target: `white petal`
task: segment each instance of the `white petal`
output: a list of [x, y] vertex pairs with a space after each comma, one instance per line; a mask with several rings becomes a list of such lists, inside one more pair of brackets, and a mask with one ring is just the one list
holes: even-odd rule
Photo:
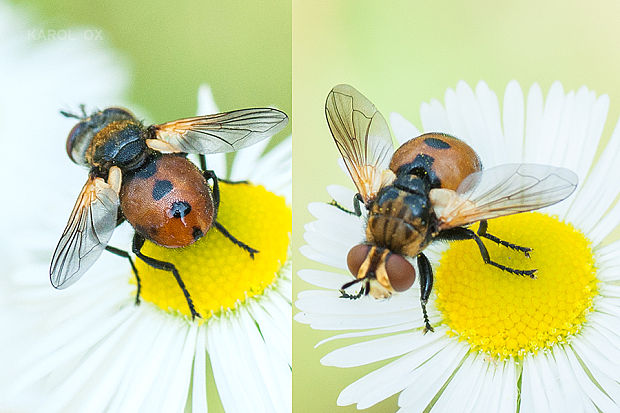
[[299, 250], [304, 256], [312, 260], [328, 265], [338, 268], [345, 269], [346, 267], [343, 256], [341, 255], [337, 257], [332, 256], [331, 254], [329, 255], [324, 254], [307, 245], [303, 245]]
[[[181, 325], [180, 334], [185, 333], [184, 342], [177, 357], [173, 354], [170, 354], [169, 362], [173, 363], [170, 376], [165, 382], [165, 387], [159, 389], [161, 394], [165, 394], [164, 403], [158, 406], [154, 406], [153, 411], [161, 406], [163, 411], [180, 411], [184, 409], [189, 392], [192, 368], [197, 350], [196, 347], [197, 334], [198, 330], [197, 324], [193, 323], [188, 327]], [[204, 353], [204, 347], [198, 350]]]
[[496, 412], [513, 412], [517, 403], [518, 391], [516, 384], [518, 379], [514, 360], [511, 359], [504, 362], [502, 366], [497, 370], [498, 376], [497, 380], [501, 385], [501, 392], [498, 396], [499, 402], [499, 406]]
[[[580, 387], [579, 383], [572, 371], [565, 348], [559, 346], [554, 349], [553, 354], [558, 376], [562, 380], [558, 380], [558, 384], [563, 388], [563, 396], [566, 400], [565, 404], [575, 410], [588, 411], [586, 398]], [[584, 406], [580, 409], [578, 406]]]
[[[420, 366], [433, 360], [438, 349], [431, 346], [426, 346], [392, 362], [368, 374], [345, 388], [340, 394], [337, 403], [341, 406], [354, 403], [358, 403], [358, 408], [366, 408], [373, 405], [387, 397], [400, 391], [406, 387], [410, 381], [411, 372], [416, 370]], [[446, 346], [449, 341], [444, 339], [442, 349], [450, 350]], [[452, 351], [446, 355], [445, 361], [449, 361]]]
[[197, 334], [196, 341], [192, 380], [192, 412], [197, 413], [206, 413], [208, 410], [206, 380], [207, 371], [206, 364], [206, 328], [199, 328]]
[[[291, 396], [292, 391], [291, 382], [290, 354], [288, 358], [288, 363], [282, 362], [281, 355], [279, 355], [270, 348], [270, 343], [266, 341], [262, 333], [262, 329], [268, 326], [259, 324], [242, 308], [240, 312], [242, 326], [243, 336], [247, 338], [248, 350], [251, 363], [246, 366], [246, 369], [254, 369], [260, 373], [262, 386], [259, 386], [259, 391], [265, 395], [264, 406], [259, 405], [255, 407], [258, 412], [262, 406], [264, 411], [285, 412], [290, 412], [292, 403]], [[290, 349], [290, 338], [288, 342]], [[239, 393], [244, 390], [239, 389]]]
[[411, 123], [401, 115], [394, 112], [390, 114], [390, 123], [395, 137], [399, 145], [401, 145], [409, 140], [414, 138], [420, 135], [419, 130]]
[[198, 96], [198, 104], [197, 115], [202, 115], [215, 114], [220, 112], [215, 102], [212, 91], [209, 85], [205, 84], [199, 85]]
[[443, 131], [447, 133], [451, 133], [452, 129], [446, 110], [440, 102], [434, 99], [429, 104], [425, 103], [421, 104], [420, 114], [423, 126], [423, 133]]
[[233, 181], [242, 181], [247, 179], [252, 176], [255, 166], [268, 143], [269, 143], [270, 139], [264, 139], [264, 140], [236, 152], [232, 166], [231, 174], [229, 179]]
[[304, 240], [313, 248], [318, 249], [326, 255], [328, 254], [335, 259], [341, 259], [342, 263], [341, 268], [346, 268], [346, 258], [351, 246], [351, 242], [345, 242], [341, 239], [327, 236], [324, 232], [318, 231], [313, 231], [304, 233]]
[[353, 199], [356, 192], [349, 188], [344, 187], [339, 185], [327, 185], [327, 191], [332, 198], [342, 206], [348, 210], [353, 211]]
[[[76, 399], [76, 393], [82, 397], [92, 397], [91, 389], [97, 388], [96, 396], [103, 398], [102, 403], [94, 406], [106, 406], [109, 401], [108, 397], [113, 389], [108, 388], [110, 385], [115, 386], [119, 383], [113, 381], [103, 382], [103, 386], [98, 386], [100, 378], [96, 376], [99, 371], [104, 372], [104, 376], [112, 374], [116, 375], [114, 370], [108, 369], [107, 360], [111, 358], [115, 350], [121, 347], [120, 343], [124, 341], [124, 337], [133, 325], [132, 321], [136, 319], [134, 317], [123, 318], [123, 323], [116, 327], [112, 333], [106, 336], [99, 346], [94, 346], [84, 356], [80, 361], [79, 368], [74, 370], [56, 387], [52, 397], [47, 399], [45, 405], [45, 411], [49, 412], [62, 411], [66, 411]], [[82, 386], [87, 383], [92, 382], [83, 391]], [[94, 377], [96, 377], [96, 382], [92, 383]], [[122, 366], [117, 365], [116, 367], [122, 369]]]
[[599, 387], [594, 383], [592, 381], [588, 375], [593, 373], [584, 371], [584, 367], [576, 357], [573, 351], [567, 351], [566, 354], [572, 371], [580, 386], [581, 391], [587, 395], [597, 407], [601, 411], [617, 411], [619, 407], [615, 401], [603, 393]]
[[583, 182], [590, 168], [591, 164], [583, 165], [580, 164], [580, 159], [584, 151], [589, 152], [593, 143], [587, 137], [587, 130], [590, 119], [590, 114], [595, 101], [595, 95], [585, 87], [581, 87], [577, 92], [575, 96], [574, 111], [574, 115], [569, 124], [570, 129], [567, 134], [565, 144], [568, 150], [564, 165], [574, 170], [578, 175], [580, 182]]
[[526, 108], [526, 125], [523, 156], [525, 162], [536, 162], [539, 149], [540, 151], [539, 142], [541, 138], [540, 131], [542, 123], [543, 113], [543, 101], [542, 92], [539, 85], [535, 83], [531, 87], [528, 94]]
[[588, 116], [589, 120], [586, 136], [582, 152], [579, 160], [576, 164], [578, 171], [578, 175], [582, 178], [590, 167], [600, 140], [607, 116], [609, 105], [609, 97], [606, 95], [601, 95], [595, 102]]
[[521, 401], [521, 408], [525, 411], [552, 411], [547, 394], [545, 390], [545, 383], [541, 380], [540, 373], [542, 367], [540, 358], [533, 356], [527, 356], [523, 362], [522, 384]]
[[254, 183], [263, 185], [268, 190], [285, 197], [289, 206], [292, 201], [291, 195], [292, 169], [292, 139], [289, 137], [267, 152], [258, 162], [251, 174], [248, 178]]
[[[581, 188], [575, 199], [567, 216], [567, 219], [573, 222], [586, 233], [590, 233], [593, 229], [595, 225], [603, 219], [616, 219], [616, 221], [608, 222], [607, 225], [611, 225], [605, 234], [598, 235], [603, 237], [620, 223], [620, 219], [617, 214], [607, 213], [620, 190], [620, 185], [617, 181], [607, 179], [617, 160], [620, 155], [620, 123], [618, 123], [609, 142], [603, 151], [600, 158], [589, 175], [586, 180], [580, 183]], [[595, 198], [598, 202], [590, 202]], [[602, 231], [606, 228], [600, 228]]]
[[620, 279], [620, 241], [616, 241], [603, 247], [595, 249], [595, 258], [599, 268], [597, 275], [600, 281], [614, 281]]
[[326, 366], [345, 367], [354, 367], [371, 363], [402, 355], [410, 351], [426, 347], [431, 347], [440, 344], [440, 340], [445, 340], [445, 328], [436, 330], [434, 334], [424, 334], [420, 331], [408, 333], [395, 334], [377, 339], [365, 341], [340, 348], [329, 353], [321, 359], [321, 363]]
[[225, 179], [228, 177], [227, 168], [226, 156], [222, 153], [217, 153], [215, 154], [205, 155], [206, 163], [208, 170], [213, 170], [219, 178]]
[[351, 277], [343, 274], [316, 270], [300, 270], [297, 275], [303, 280], [316, 286], [333, 290], [337, 290], [345, 283], [351, 280]]
[[[364, 222], [358, 217], [339, 210], [336, 206], [323, 203], [311, 203], [308, 207], [309, 212], [319, 220], [307, 225], [307, 230], [318, 233], [326, 237], [337, 238], [338, 242], [351, 246], [360, 241], [364, 235], [365, 227]], [[311, 245], [320, 250], [325, 250], [320, 243], [319, 245]], [[336, 233], [339, 237], [335, 237]]]
[[[553, 411], [563, 412], [568, 411], [570, 406], [566, 404], [566, 397], [563, 391], [562, 386], [563, 377], [559, 376], [559, 372], [556, 366], [556, 362], [551, 353], [543, 353], [536, 356], [540, 361], [538, 373], [539, 373], [542, 383], [544, 383], [544, 390], [551, 406], [553, 406]], [[577, 410], [580, 410], [578, 405], [571, 405], [570, 408]]]
[[10, 383], [9, 387], [5, 388], [6, 394], [16, 393], [31, 384], [53, 371], [60, 369], [65, 364], [76, 358], [76, 354], [81, 355], [104, 338], [120, 325], [130, 316], [133, 309], [128, 308], [104, 319], [105, 321], [96, 326], [92, 325], [91, 313], [72, 321], [69, 329], [57, 329], [49, 333], [44, 341], [31, 343], [29, 352], [25, 354], [20, 362], [23, 371], [14, 382]]
[[537, 144], [537, 149], [536, 154], [532, 153], [532, 161], [538, 163], [549, 162], [550, 153], [556, 150], [555, 143], [558, 138], [558, 131], [561, 119], [562, 111], [564, 110], [566, 101], [562, 85], [558, 82], [554, 82], [551, 86], [545, 102], [540, 128], [539, 137]]
[[517, 163], [522, 162], [523, 157], [524, 135], [524, 110], [523, 93], [517, 81], [514, 80], [509, 82], [505, 90], [503, 108], [503, 131], [505, 139], [505, 163]]
[[[172, 323], [178, 323], [178, 320], [176, 320], [166, 314], [162, 314], [157, 317], [152, 317], [151, 323], [154, 331], [151, 335], [152, 339], [151, 346], [145, 346], [144, 351], [140, 353], [136, 354], [137, 361], [133, 377], [129, 375], [125, 376], [127, 378], [131, 377], [131, 382], [124, 384], [130, 387], [122, 404], [122, 408], [127, 411], [138, 411], [147, 400], [149, 392], [162, 366], [166, 361], [169, 353], [174, 349], [175, 337], [170, 331], [174, 331]], [[172, 320], [165, 319], [166, 316]]]
[[361, 337], [366, 337], [370, 336], [387, 334], [405, 331], [410, 331], [419, 328], [419, 324], [410, 322], [401, 324], [385, 328], [381, 328], [351, 333], [344, 333], [329, 337], [318, 342], [315, 346], [316, 348], [328, 342], [340, 339], [348, 338]]
[[502, 142], [501, 136], [491, 136], [484, 119], [479, 102], [470, 86], [462, 81], [457, 84], [456, 92], [459, 106], [460, 118], [463, 123], [463, 132], [455, 136], [463, 139], [477, 150], [478, 154], [482, 157], [483, 161], [489, 164], [496, 164], [495, 151], [485, 149], [490, 145], [494, 147]]
[[[471, 355], [466, 357], [462, 365], [460, 365], [437, 401], [433, 408], [441, 412], [451, 412], [458, 411], [469, 412], [468, 401], [475, 404], [481, 378], [485, 373], [485, 364], [478, 359], [483, 356], [477, 355]], [[478, 411], [483, 406], [477, 406], [477, 409], [472, 411]]]
[[421, 363], [410, 367], [407, 377], [403, 379], [407, 385], [399, 397], [399, 406], [406, 408], [411, 407], [418, 411], [423, 410], [431, 401], [437, 397], [441, 390], [449, 380], [454, 373], [470, 355], [468, 355], [469, 347], [465, 344], [449, 340], [448, 345], [443, 348], [435, 348], [436, 353], [432, 355]]
[[495, 93], [490, 89], [486, 83], [481, 81], [476, 85], [476, 96], [479, 103], [481, 115], [484, 123], [484, 129], [486, 133], [486, 142], [493, 142], [494, 151], [492, 158], [494, 162], [499, 162], [503, 159], [506, 151], [505, 142], [501, 125], [500, 111], [498, 99]]

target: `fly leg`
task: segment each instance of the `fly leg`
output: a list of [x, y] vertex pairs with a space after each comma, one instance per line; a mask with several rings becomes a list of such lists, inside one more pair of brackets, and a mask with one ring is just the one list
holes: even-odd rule
[[367, 295], [369, 292], [369, 288], [368, 283], [364, 283], [358, 293], [354, 295], [348, 294], [345, 289], [357, 283], [362, 281], [364, 279], [357, 279], [350, 282], [344, 284], [339, 291], [340, 291], [341, 295], [339, 298], [345, 298], [353, 300], [360, 299], [363, 295]]
[[425, 334], [429, 331], [434, 332], [433, 328], [430, 324], [426, 307], [433, 285], [433, 274], [431, 265], [427, 257], [421, 252], [417, 257], [417, 261], [419, 272], [420, 294], [420, 298], [425, 326], [423, 332]]
[[208, 181], [211, 180], [213, 181], [213, 186], [212, 190], [214, 206], [214, 216], [215, 214], [214, 220], [217, 216], [217, 213], [219, 209], [220, 199], [219, 180], [216, 175], [214, 171], [210, 170], [204, 170], [203, 173], [204, 178]]
[[[216, 221], [217, 216], [217, 212], [219, 209], [220, 201], [220, 197], [219, 180], [213, 170], [206, 170], [202, 173], [206, 180], [213, 180], [213, 188], [214, 212], [214, 226], [227, 238], [236, 245], [248, 252], [251, 258], [254, 259], [254, 254], [260, 252], [252, 247], [239, 240], [235, 237], [220, 223]], [[233, 182], [236, 183], [244, 183], [241, 181], [239, 182]]]
[[137, 283], [137, 289], [135, 301], [135, 305], [139, 305], [140, 303], [141, 281], [136, 267], [133, 260], [127, 251], [122, 250], [108, 245], [104, 248], [108, 251], [118, 256], [128, 259]]
[[356, 193], [354, 197], [353, 202], [355, 213], [358, 217], [362, 215], [361, 209], [361, 205], [365, 205], [364, 201], [360, 193]]
[[132, 250], [135, 255], [147, 264], [154, 268], [171, 272], [175, 278], [185, 297], [193, 320], [197, 317], [201, 317], [199, 313], [196, 311], [189, 293], [175, 265], [169, 262], [158, 260], [154, 258], [146, 256], [140, 251], [143, 246], [145, 241], [144, 237], [137, 233], [135, 233], [133, 239], [132, 246]]
[[513, 274], [527, 276], [534, 279], [535, 275], [536, 269], [530, 270], [520, 270], [508, 267], [491, 260], [488, 251], [479, 236], [473, 231], [466, 228], [458, 227], [443, 231], [438, 235], [437, 239], [441, 239], [451, 241], [472, 239], [477, 243], [482, 257], [485, 263], [492, 265], [502, 270]]
[[360, 203], [364, 204], [360, 194], [358, 193], [354, 196], [353, 201], [354, 211], [351, 211], [348, 209], [339, 204], [337, 201], [333, 200], [327, 204], [334, 206], [338, 209], [346, 213], [351, 215], [355, 215], [358, 217], [360, 217], [362, 213]]
[[224, 183], [233, 185], [238, 184], [249, 184], [250, 182], [246, 180], [238, 181], [233, 181], [225, 179], [219, 178], [218, 179], [219, 181]]
[[484, 237], [498, 244], [517, 251], [523, 252], [525, 256], [529, 258], [530, 257], [529, 253], [533, 250], [530, 248], [524, 247], [504, 241], [497, 237], [493, 235], [487, 233], [488, 224], [487, 220], [481, 220], [477, 233], [480, 237]]
[[355, 212], [350, 210], [346, 208], [340, 204], [335, 200], [331, 199], [333, 200], [327, 204], [333, 206], [342, 211], [350, 215], [355, 215]]
[[216, 221], [214, 221], [214, 226], [227, 238], [233, 243], [248, 252], [251, 258], [254, 259], [254, 254], [259, 252], [259, 251], [249, 246], [243, 242], [234, 237], [223, 225]]
[[[206, 156], [203, 154], [199, 154], [200, 166], [202, 171], [208, 171], [207, 166], [206, 160]], [[246, 180], [240, 181], [233, 181], [227, 180], [220, 178], [218, 178], [219, 181], [224, 182], [228, 184], [246, 184], [250, 183]], [[213, 174], [213, 171], [209, 171], [209, 172]], [[208, 179], [210, 178], [205, 178]]]

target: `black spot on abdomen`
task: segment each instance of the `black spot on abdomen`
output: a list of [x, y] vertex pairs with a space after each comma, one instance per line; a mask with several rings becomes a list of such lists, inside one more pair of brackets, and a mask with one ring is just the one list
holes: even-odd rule
[[135, 178], [145, 179], [150, 177], [154, 175], [157, 171], [157, 167], [156, 163], [158, 158], [150, 158], [146, 163], [132, 173]]
[[430, 147], [437, 149], [447, 149], [452, 148], [450, 144], [440, 139], [429, 137], [424, 139], [424, 143]]
[[204, 232], [199, 227], [195, 227], [193, 228], [193, 232], [192, 234], [195, 241], [202, 237], [204, 234]]
[[170, 181], [166, 180], [157, 180], [154, 186], [152, 191], [152, 195], [153, 199], [157, 201], [161, 199], [173, 189], [173, 185]]
[[173, 203], [169, 211], [169, 215], [172, 217], [177, 218], [182, 218], [186, 216], [191, 212], [191, 208], [190, 204], [184, 201], [178, 201]]

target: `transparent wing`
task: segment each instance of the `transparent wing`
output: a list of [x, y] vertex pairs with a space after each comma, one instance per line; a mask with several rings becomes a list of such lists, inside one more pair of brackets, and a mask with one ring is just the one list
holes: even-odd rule
[[[459, 186], [456, 192], [440, 211], [438, 218], [440, 222], [440, 230], [466, 225], [480, 220], [493, 218], [542, 208], [559, 202], [571, 195], [578, 183], [578, 178], [576, 174], [568, 169], [536, 164], [505, 164], [469, 175]], [[431, 194], [431, 199], [436, 198], [437, 194]], [[449, 190], [433, 190], [432, 191], [447, 191]]]
[[365, 202], [373, 198], [380, 187], [386, 183], [386, 175], [384, 171], [388, 169], [390, 161], [394, 151], [391, 135], [385, 119], [372, 103], [358, 91], [351, 86], [342, 84], [334, 87], [327, 96], [325, 107], [326, 118], [331, 132], [337, 147], [341, 154], [350, 175]]
[[154, 131], [154, 137], [169, 144], [179, 151], [188, 153], [205, 154], [232, 152], [254, 144], [275, 134], [284, 128], [288, 122], [288, 118], [286, 114], [278, 110], [270, 108], [251, 108], [210, 115], [182, 119], [151, 126], [150, 130]]
[[68, 222], [53, 255], [50, 267], [50, 279], [53, 286], [59, 289], [63, 289], [69, 286], [79, 279], [94, 263], [105, 248], [116, 226], [119, 201], [118, 195], [113, 188], [100, 178], [89, 178], [79, 195]]

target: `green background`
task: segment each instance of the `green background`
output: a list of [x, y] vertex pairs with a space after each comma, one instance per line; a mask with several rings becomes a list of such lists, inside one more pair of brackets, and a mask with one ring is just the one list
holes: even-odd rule
[[89, 2], [77, 0], [26, 0], [12, 2], [33, 15], [33, 27], [48, 30], [60, 30], [77, 26], [101, 28], [105, 44], [115, 49], [124, 57], [130, 69], [130, 84], [128, 98], [146, 110], [156, 123], [195, 115], [197, 90], [200, 84], [207, 83], [211, 86], [216, 103], [221, 111], [256, 106], [276, 106], [287, 113], [291, 114], [291, 2], [286, 0], [278, 0], [255, 2], [233, 1], [170, 1], [131, 2], [116, 0], [101, 2]]
[[[291, 115], [291, 2], [284, 0], [254, 2], [234, 1], [175, 1], [130, 2], [119, 0], [100, 2], [89, 2], [77, 0], [28, 0], [11, 2], [30, 15], [29, 25], [32, 29], [57, 32], [73, 27], [91, 27], [103, 30], [103, 43], [93, 40], [93, 47], [111, 47], [121, 56], [120, 64], [128, 67], [130, 79], [126, 98], [144, 110], [152, 121], [156, 123], [196, 115], [198, 86], [204, 83], [210, 84], [217, 105], [221, 111], [259, 106], [275, 106]], [[209, 412], [223, 412], [213, 381], [207, 379]], [[276, 137], [280, 140], [291, 133], [291, 125]]]
[[[419, 109], [422, 102], [435, 98], [442, 102], [446, 88], [454, 88], [459, 80], [464, 80], [473, 88], [479, 80], [485, 80], [502, 101], [504, 89], [511, 79], [517, 79], [526, 94], [533, 81], [540, 84], [545, 95], [553, 81], [561, 80], [565, 91], [575, 90], [584, 84], [599, 94], [609, 94], [611, 102], [608, 120], [603, 136], [609, 138], [620, 112], [620, 53], [619, 40], [620, 4], [616, 1], [494, 1], [388, 2], [352, 1], [293, 2], [294, 187], [294, 270], [322, 267], [296, 252], [303, 243], [303, 225], [313, 219], [306, 210], [309, 202], [330, 200], [324, 188], [327, 184], [336, 183], [353, 188], [352, 183], [337, 165], [338, 154], [326, 125], [323, 108], [326, 95], [333, 86], [340, 83], [352, 84], [373, 101], [386, 117], [395, 110], [420, 127]], [[294, 324], [294, 412], [356, 412], [355, 406], [339, 408], [334, 404], [340, 391], [361, 376], [385, 363], [376, 363], [365, 367], [345, 369], [320, 366], [319, 359], [330, 351], [359, 340], [341, 340], [313, 348], [319, 340], [339, 333], [314, 331], [307, 326]], [[397, 410], [397, 395], [367, 411], [376, 412]], [[313, 287], [295, 278], [295, 293]]]

